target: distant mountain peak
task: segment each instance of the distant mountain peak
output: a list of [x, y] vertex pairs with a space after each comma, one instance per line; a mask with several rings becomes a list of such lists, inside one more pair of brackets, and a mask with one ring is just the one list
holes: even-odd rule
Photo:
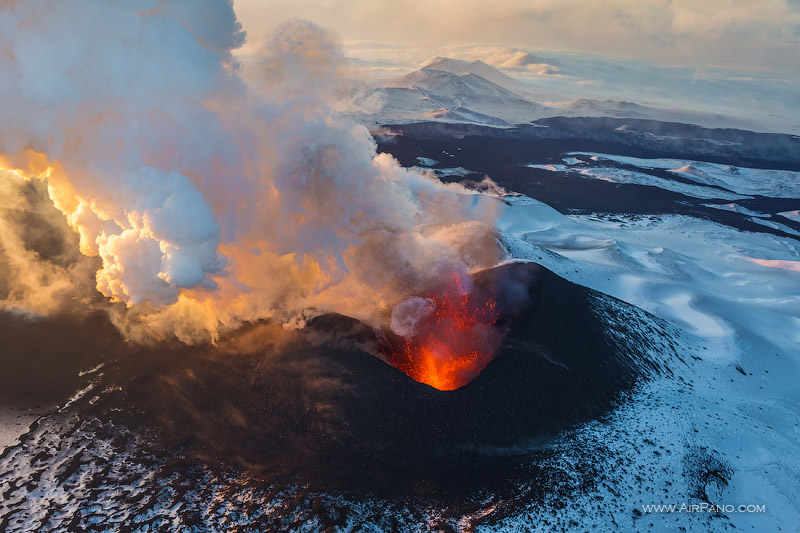
[[424, 67], [418, 70], [396, 79], [388, 82], [389, 86], [423, 90], [432, 94], [452, 98], [478, 96], [487, 96], [509, 100], [524, 100], [524, 98], [500, 84], [494, 82], [479, 74], [468, 72], [454, 72], [428, 67]]
[[510, 91], [515, 92], [519, 91], [521, 87], [520, 82], [481, 60], [468, 61], [445, 57], [440, 56], [436, 56], [422, 65], [421, 69], [436, 70], [459, 75], [473, 74], [485, 79]]

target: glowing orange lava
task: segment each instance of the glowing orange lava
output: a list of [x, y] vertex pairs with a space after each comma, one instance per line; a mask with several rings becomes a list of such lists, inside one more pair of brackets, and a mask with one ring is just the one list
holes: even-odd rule
[[413, 379], [441, 390], [453, 390], [465, 385], [477, 376], [494, 357], [503, 337], [494, 325], [497, 319], [496, 306], [493, 300], [476, 298], [465, 290], [460, 276], [454, 272], [451, 281], [440, 294], [427, 296], [435, 303], [435, 310], [419, 324], [415, 336], [406, 339], [404, 344], [390, 355], [390, 362]]

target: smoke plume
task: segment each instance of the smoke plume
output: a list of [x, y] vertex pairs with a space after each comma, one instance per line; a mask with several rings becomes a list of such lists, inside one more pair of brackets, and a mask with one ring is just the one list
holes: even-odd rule
[[[87, 295], [85, 270], [96, 269], [95, 288], [108, 299], [118, 325], [135, 339], [161, 339], [175, 336], [187, 342], [211, 338], [246, 321], [268, 318], [285, 323], [300, 322], [310, 314], [333, 311], [374, 323], [386, 323], [395, 305], [454, 271], [467, 272], [495, 264], [500, 256], [492, 228], [502, 202], [403, 168], [388, 154], [378, 154], [368, 130], [337, 115], [340, 80], [347, 67], [338, 39], [308, 21], [291, 21], [278, 28], [257, 63], [248, 67], [247, 83], [232, 52], [245, 41], [229, 0], [78, 0], [67, 2], [12, 0], [0, 4], [0, 123], [0, 160], [4, 214], [1, 230], [3, 260], [17, 265], [9, 273], [3, 304], [46, 314], [54, 308], [53, 300]], [[58, 228], [61, 242], [80, 247], [81, 256], [59, 265], [24, 244], [20, 220], [8, 207], [28, 180], [40, 184], [79, 240]]]

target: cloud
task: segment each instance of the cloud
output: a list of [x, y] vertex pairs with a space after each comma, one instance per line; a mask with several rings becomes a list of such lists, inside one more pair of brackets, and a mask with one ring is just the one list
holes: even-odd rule
[[237, 0], [236, 8], [252, 39], [257, 39], [275, 20], [298, 15], [312, 18], [320, 23], [337, 29], [345, 39], [386, 42], [419, 48], [440, 48], [447, 44], [492, 43], [529, 50], [557, 49], [653, 60], [675, 64], [690, 64], [694, 66], [738, 66], [785, 71], [800, 68], [800, 13], [796, 1], [774, 0], [646, 0], [638, 3], [625, 0], [602, 0], [595, 2], [575, 0], [511, 0], [489, 4], [475, 0], [396, 0], [389, 8], [384, 4], [359, 0], [343, 0], [335, 3], [318, 0], [298, 2], [279, 0], [265, 4], [256, 0]]
[[561, 68], [555, 65], [553, 61], [547, 59], [530, 53], [513, 48], [499, 48], [493, 51], [491, 50], [485, 50], [479, 59], [498, 68], [516, 71], [525, 71], [541, 75], [557, 75], [561, 72]]
[[[468, 271], [493, 265], [501, 252], [491, 236], [502, 203], [404, 168], [389, 155], [379, 154], [367, 129], [338, 115], [340, 78], [348, 67], [338, 36], [308, 21], [293, 20], [279, 26], [264, 43], [257, 60], [247, 65], [249, 86], [239, 74], [243, 69], [231, 53], [244, 39], [229, 0], [162, 2], [154, 0], [49, 2], [45, 0], [3, 2], [0, 12], [0, 92], [5, 100], [0, 112], [0, 165], [5, 190], [0, 199], [18, 205], [20, 183], [43, 180], [49, 199], [75, 233], [63, 233], [52, 246], [71, 246], [75, 265], [93, 264], [96, 291], [120, 305], [105, 305], [121, 329], [135, 338], [211, 338], [244, 322], [268, 318], [287, 323], [315, 312], [336, 311], [376, 324], [387, 320], [393, 305], [434, 282], [447, 270]], [[49, 266], [21, 237], [26, 228], [11, 218], [0, 229], [15, 274], [6, 300], [48, 311], [44, 301], [97, 296], [70, 268]], [[47, 297], [38, 302], [37, 288], [46, 288]]]

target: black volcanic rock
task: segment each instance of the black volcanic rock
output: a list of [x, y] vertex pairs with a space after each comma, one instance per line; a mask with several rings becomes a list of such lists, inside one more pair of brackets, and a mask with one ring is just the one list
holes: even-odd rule
[[672, 157], [699, 158], [706, 161], [764, 168], [782, 168], [788, 170], [800, 170], [800, 137], [791, 134], [769, 133], [760, 133], [728, 128], [721, 129], [707, 128], [695, 125], [633, 118], [587, 117], [549, 117], [512, 128], [501, 128], [468, 124], [455, 124], [424, 122], [384, 126], [383, 130], [412, 137], [421, 140], [453, 140], [476, 136], [488, 138], [531, 140], [575, 140], [590, 141], [610, 153], [625, 153], [625, 148], [651, 152], [641, 157], [659, 157], [668, 154]]
[[444, 392], [414, 381], [375, 356], [381, 334], [355, 320], [335, 314], [314, 318], [305, 329], [289, 332], [268, 324], [252, 324], [214, 346], [141, 351], [122, 360], [106, 371], [103, 386], [109, 391], [92, 405], [84, 405], [78, 415], [133, 428], [146, 428], [159, 438], [157, 448], [181, 450], [182, 456], [218, 465], [237, 464], [272, 476], [346, 485], [348, 475], [363, 477], [357, 486], [379, 485], [391, 477], [395, 487], [418, 479], [451, 480], [470, 463], [470, 472], [497, 469], [496, 459], [483, 459], [483, 448], [516, 446], [548, 439], [563, 429], [605, 415], [624, 392], [654, 373], [670, 372], [664, 361], [652, 359], [647, 351], [669, 335], [656, 319], [635, 308], [566, 281], [534, 263], [512, 263], [476, 275], [476, 290], [494, 290], [501, 313], [501, 323], [508, 331], [498, 356], [474, 381], [455, 391]]

